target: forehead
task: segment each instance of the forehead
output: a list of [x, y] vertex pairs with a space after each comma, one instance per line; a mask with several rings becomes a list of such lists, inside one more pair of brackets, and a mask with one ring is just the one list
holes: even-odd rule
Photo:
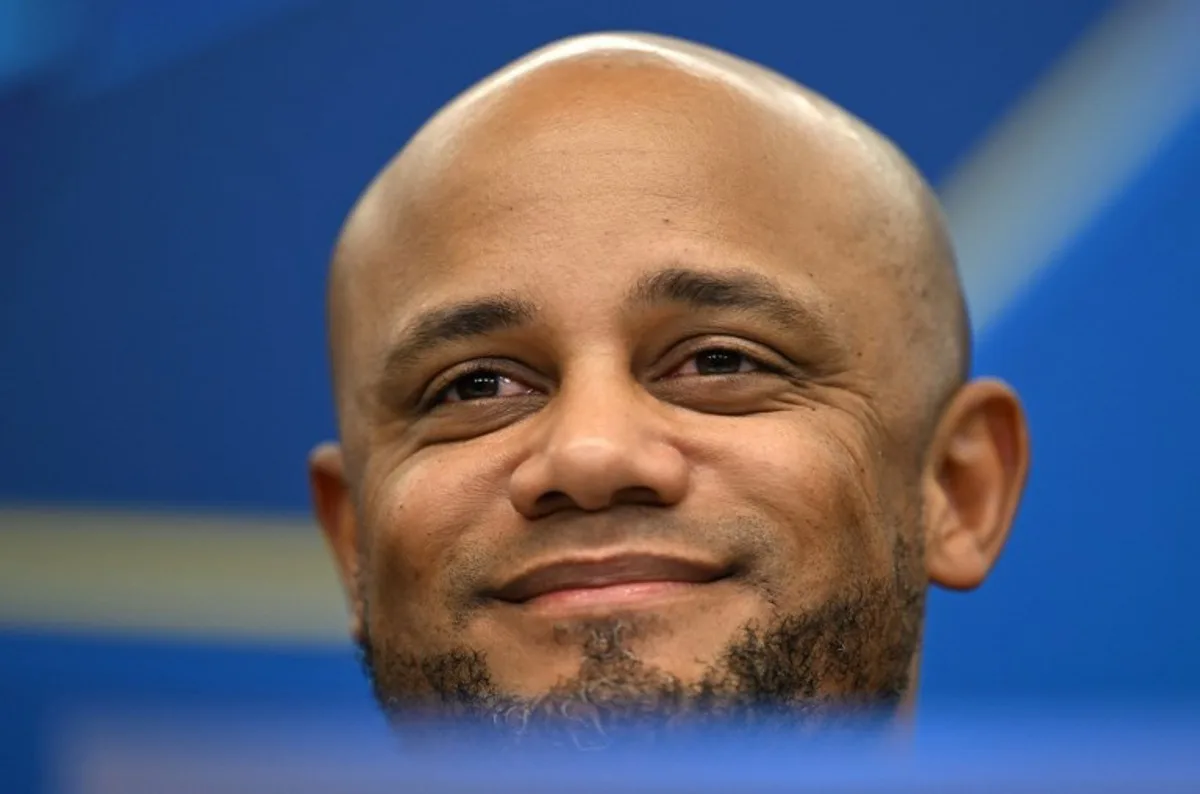
[[795, 290], [827, 297], [849, 334], [867, 317], [876, 325], [888, 322], [888, 260], [903, 254], [904, 207], [877, 165], [844, 127], [813, 122], [811, 108], [781, 112], [727, 86], [668, 69], [601, 61], [541, 75], [500, 100], [485, 99], [433, 124], [381, 179], [359, 211], [348, 252], [356, 261], [346, 298], [351, 304], [348, 354], [359, 362], [374, 359], [406, 317], [439, 303], [497, 292], [526, 294], [551, 315], [576, 318], [585, 310], [600, 314], [649, 270], [681, 264], [702, 269], [755, 269]]

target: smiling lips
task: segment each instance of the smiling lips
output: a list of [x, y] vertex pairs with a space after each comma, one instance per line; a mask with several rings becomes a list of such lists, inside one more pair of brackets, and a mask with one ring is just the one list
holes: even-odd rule
[[565, 561], [536, 568], [512, 580], [493, 594], [497, 599], [511, 604], [535, 606], [542, 610], [567, 610], [627, 606], [658, 597], [673, 595], [728, 577], [729, 570], [716, 565], [677, 558], [648, 555], [627, 555], [592, 561]]

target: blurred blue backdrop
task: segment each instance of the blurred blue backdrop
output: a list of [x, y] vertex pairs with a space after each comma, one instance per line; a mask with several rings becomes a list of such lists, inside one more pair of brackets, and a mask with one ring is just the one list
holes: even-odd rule
[[230, 706], [374, 717], [364, 683], [340, 631], [338, 593], [306, 520], [305, 453], [334, 432], [321, 321], [326, 258], [343, 216], [368, 179], [442, 102], [505, 62], [556, 37], [600, 29], [646, 29], [695, 39], [762, 62], [822, 91], [895, 138], [946, 197], [979, 330], [977, 371], [1010, 379], [1026, 397], [1036, 458], [1027, 497], [1010, 545], [991, 581], [975, 594], [933, 596], [921, 688], [927, 703], [1090, 700], [1175, 701], [1200, 698], [1200, 587], [1191, 571], [1200, 554], [1194, 500], [1200, 432], [1196, 344], [1200, 337], [1200, 59], [1189, 53], [1200, 36], [1200, 3], [1076, 0], [963, 3], [948, 0], [551, 2], [238, 0], [185, 4], [130, 0], [0, 0], [0, 239], [4, 240], [0, 308], [0, 611], [0, 789], [20, 791], [47, 784], [65, 726], [85, 715]]

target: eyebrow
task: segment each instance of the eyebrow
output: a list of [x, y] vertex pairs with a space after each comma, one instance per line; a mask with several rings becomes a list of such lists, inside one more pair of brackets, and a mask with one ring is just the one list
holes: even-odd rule
[[432, 309], [418, 316], [387, 354], [383, 369], [386, 378], [391, 375], [401, 373], [430, 351], [442, 345], [528, 324], [534, 317], [536, 310], [531, 302], [511, 297], [493, 296]]
[[762, 314], [773, 322], [804, 335], [827, 338], [831, 335], [828, 319], [819, 307], [789, 296], [770, 279], [754, 271], [738, 270], [713, 273], [682, 267], [672, 267], [647, 276], [640, 280], [629, 293], [628, 301], [633, 304], [649, 305], [676, 304], [699, 310], [708, 309], [737, 310]]

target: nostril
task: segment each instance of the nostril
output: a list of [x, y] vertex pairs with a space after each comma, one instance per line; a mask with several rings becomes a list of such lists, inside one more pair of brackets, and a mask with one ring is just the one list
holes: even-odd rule
[[534, 505], [535, 510], [538, 515], [546, 515], [564, 509], [576, 506], [574, 501], [565, 493], [561, 491], [555, 490], [546, 492], [537, 498]]
[[614, 503], [640, 505], [663, 505], [664, 501], [658, 492], [651, 488], [643, 486], [635, 486], [620, 489], [613, 500]]

